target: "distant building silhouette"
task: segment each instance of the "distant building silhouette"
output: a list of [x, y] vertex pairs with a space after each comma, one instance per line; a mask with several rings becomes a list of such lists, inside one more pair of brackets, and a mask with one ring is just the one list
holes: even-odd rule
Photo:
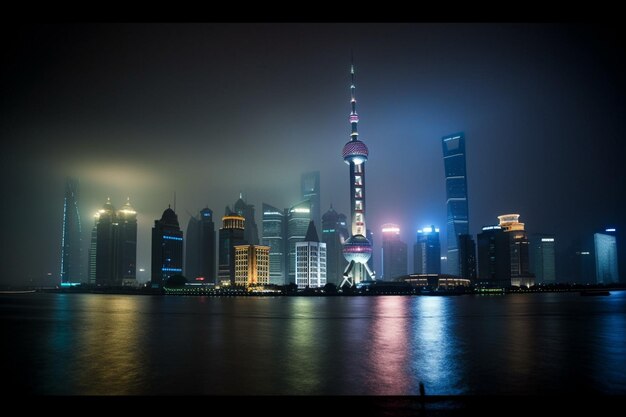
[[205, 282], [215, 282], [216, 278], [216, 244], [215, 227], [213, 219], [213, 212], [209, 208], [205, 208], [200, 211], [199, 216], [191, 216], [188, 223], [187, 231], [185, 241], [185, 272], [189, 280], [194, 280], [199, 277]]
[[225, 216], [222, 219], [223, 226], [219, 231], [218, 280], [217, 284], [224, 284], [235, 285], [235, 246], [240, 245], [247, 244], [244, 238], [245, 218], [231, 211], [227, 207]]
[[285, 285], [286, 250], [285, 223], [286, 218], [284, 211], [263, 202], [262, 244], [266, 246], [270, 247], [269, 255], [270, 283], [276, 285]]
[[617, 242], [615, 234], [615, 229], [606, 229], [605, 233], [595, 233], [594, 236], [595, 261], [596, 271], [596, 282], [600, 284], [610, 284], [619, 282], [618, 267], [618, 261]]
[[[95, 219], [95, 236], [92, 229], [92, 239], [90, 247], [90, 267], [89, 272], [91, 281], [95, 269], [95, 284], [102, 286], [116, 286], [127, 285], [132, 286], [136, 285], [136, 258], [137, 236], [137, 225], [136, 212], [130, 204], [129, 198], [123, 208], [116, 212], [109, 197], [102, 209], [97, 212]], [[93, 263], [95, 257], [95, 268]]]
[[96, 284], [96, 270], [97, 248], [97, 227], [99, 218], [99, 214], [94, 215], [94, 224], [91, 231], [90, 238], [90, 244], [88, 252], [88, 278], [87, 282], [90, 284]]
[[241, 192], [239, 198], [235, 203], [233, 207], [235, 213], [240, 216], [244, 217], [245, 221], [244, 239], [248, 244], [257, 245], [259, 244], [258, 229], [255, 218], [255, 210], [254, 205], [248, 204], [244, 201]]
[[167, 279], [174, 275], [183, 275], [183, 233], [179, 226], [177, 215], [169, 206], [163, 213], [160, 220], [155, 220], [155, 224], [152, 230], [151, 283], [153, 288], [161, 288]]
[[459, 252], [459, 245], [458, 236], [465, 234], [469, 234], [467, 186], [466, 173], [465, 142], [464, 132], [460, 132], [442, 137], [442, 143], [446, 184], [447, 226], [447, 270], [448, 274], [457, 275], [462, 275], [460, 271]]
[[381, 257], [382, 263], [380, 279], [388, 281], [398, 277], [407, 275], [407, 244], [399, 239], [400, 230], [399, 225], [389, 223], [382, 226], [382, 240]]
[[243, 244], [245, 245], [234, 245], [235, 273], [234, 285], [246, 287], [251, 286], [260, 286], [270, 284], [269, 265], [269, 259], [270, 247], [267, 246]]
[[441, 274], [441, 249], [440, 244], [439, 229], [432, 225], [432, 226], [417, 230], [417, 240], [414, 246], [414, 274]]
[[593, 235], [585, 235], [584, 239], [578, 238], [574, 239], [567, 248], [565, 252], [563, 267], [563, 281], [575, 283], [596, 284], [595, 259], [594, 242]]
[[327, 282], [327, 248], [326, 243], [320, 241], [313, 220], [310, 220], [305, 237], [301, 242], [296, 242], [296, 254], [295, 258], [296, 270], [296, 283], [299, 289], [310, 288], [321, 288], [325, 286]]
[[318, 228], [321, 226], [320, 185], [320, 171], [305, 172], [301, 176], [301, 200], [309, 200], [311, 213], [310, 217]]
[[555, 252], [555, 236], [550, 234], [533, 234], [530, 239], [531, 250], [530, 253], [530, 269], [535, 275], [537, 283], [550, 284], [556, 283]]
[[467, 234], [460, 234], [458, 237], [458, 255], [460, 268], [459, 273], [461, 278], [469, 279], [473, 281], [477, 279], [476, 254], [476, 245], [471, 235]]
[[85, 281], [83, 277], [82, 252], [82, 232], [81, 221], [78, 202], [79, 196], [79, 184], [77, 179], [67, 178], [65, 185], [65, 190], [63, 210], [63, 223], [61, 241], [61, 270], [60, 275], [61, 283], [77, 283]]
[[[326, 243], [327, 263], [327, 275], [326, 273], [327, 282], [339, 286], [342, 280], [342, 274], [347, 265], [342, 253], [343, 247], [342, 245], [349, 236], [346, 226], [346, 219], [345, 215], [338, 214], [332, 207], [322, 216], [322, 241]], [[343, 219], [343, 226], [340, 220]]]
[[288, 253], [286, 260], [286, 269], [287, 274], [286, 281], [287, 284], [296, 282], [296, 269], [295, 265], [296, 247], [296, 243], [304, 240], [310, 220], [310, 204], [309, 200], [304, 200], [291, 207], [287, 212], [287, 229], [286, 237]]

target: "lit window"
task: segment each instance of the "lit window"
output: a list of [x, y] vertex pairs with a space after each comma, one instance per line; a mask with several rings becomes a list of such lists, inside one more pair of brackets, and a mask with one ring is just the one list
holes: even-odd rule
[[357, 200], [355, 203], [355, 210], [359, 210], [357, 211], [363, 210], [363, 205], [361, 200]]
[[362, 198], [362, 188], [355, 188], [355, 198]]
[[355, 177], [355, 185], [359, 185], [358, 186], [362, 185], [362, 176], [358, 175], [356, 176]]

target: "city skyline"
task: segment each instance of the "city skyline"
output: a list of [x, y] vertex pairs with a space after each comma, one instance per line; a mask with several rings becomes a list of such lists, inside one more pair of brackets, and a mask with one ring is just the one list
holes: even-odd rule
[[[607, 40], [606, 33], [575, 25], [469, 24], [320, 25], [316, 24], [255, 25], [151, 25], [23, 26], [10, 49], [13, 64], [3, 68], [5, 92], [3, 137], [10, 147], [2, 157], [4, 194], [20, 196], [18, 206], [3, 207], [3, 214], [24, 228], [25, 236], [9, 242], [8, 236], [18, 236], [12, 223], [1, 244], [16, 249], [2, 283], [21, 282], [60, 271], [59, 246], [62, 226], [63, 182], [68, 175], [77, 177], [81, 185], [80, 216], [89, 220], [107, 197], [120, 202], [130, 196], [138, 217], [137, 262], [139, 281], [149, 280], [151, 223], [172, 203], [182, 225], [189, 221], [185, 211], [196, 212], [206, 206], [218, 213], [242, 191], [248, 203], [260, 208], [265, 200], [279, 207], [289, 207], [299, 201], [301, 174], [320, 170], [321, 213], [333, 205], [339, 212], [350, 213], [345, 168], [336, 156], [346, 139], [346, 88], [350, 49], [354, 49], [360, 88], [359, 112], [364, 115], [361, 130], [374, 157], [368, 164], [368, 226], [375, 231], [375, 252], [380, 250], [380, 225], [392, 222], [400, 225], [404, 242], [413, 242], [416, 230], [426, 224], [439, 225], [443, 237], [446, 220], [444, 175], [440, 157], [440, 138], [450, 132], [465, 131], [471, 235], [475, 236], [500, 213], [520, 212], [532, 232], [555, 234], [564, 248], [574, 239], [613, 226], [622, 231], [624, 221], [619, 215], [624, 203], [624, 178], [618, 173], [617, 147], [621, 131], [623, 50]], [[227, 54], [230, 48], [245, 48], [240, 57]], [[83, 228], [83, 243], [89, 242], [90, 224]], [[208, 50], [218, 59], [195, 59]], [[256, 31], [260, 36], [248, 46], [243, 45]], [[319, 46], [326, 37], [333, 42], [323, 49]], [[276, 51], [268, 50], [272, 40], [277, 43]], [[257, 208], [256, 223], [263, 224]]]

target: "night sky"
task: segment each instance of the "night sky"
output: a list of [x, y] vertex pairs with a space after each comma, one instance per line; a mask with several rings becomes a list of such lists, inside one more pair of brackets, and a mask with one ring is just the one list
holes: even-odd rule
[[208, 205], [219, 219], [242, 191], [245, 200], [255, 205], [260, 232], [262, 202], [285, 208], [299, 201], [300, 174], [320, 169], [322, 214], [331, 205], [348, 215], [348, 168], [341, 159], [341, 149], [349, 137], [349, 71], [351, 50], [355, 58], [360, 139], [371, 149], [367, 170], [367, 225], [375, 232], [376, 270], [380, 270], [380, 225], [389, 222], [399, 223], [411, 254], [416, 229], [433, 223], [440, 227], [444, 246], [446, 210], [441, 136], [460, 131], [466, 133], [470, 226], [472, 235], [504, 213], [519, 213], [529, 232], [556, 233], [559, 249], [606, 226], [626, 227], [624, 157], [626, 53], [621, 31], [610, 27], [575, 24], [398, 23], [394, 24], [303, 23], [299, 24], [124, 24], [24, 26], [3, 28], [1, 154], [3, 231], [1, 237], [3, 268], [0, 283], [38, 282], [50, 271], [53, 283], [58, 282], [65, 176], [79, 177], [85, 256], [94, 214], [109, 197], [118, 209], [128, 196], [139, 214], [138, 255], [139, 281], [149, 279], [150, 227], [175, 198], [180, 224], [185, 230], [189, 215]]

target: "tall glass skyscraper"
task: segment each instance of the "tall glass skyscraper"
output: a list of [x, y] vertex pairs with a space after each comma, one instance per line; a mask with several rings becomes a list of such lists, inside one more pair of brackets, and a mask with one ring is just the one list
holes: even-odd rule
[[305, 200], [289, 208], [287, 216], [287, 231], [286, 235], [287, 239], [287, 243], [288, 255], [286, 259], [287, 263], [286, 268], [286, 284], [295, 283], [296, 279], [295, 273], [296, 273], [295, 263], [296, 251], [296, 243], [304, 241], [310, 220], [310, 204], [309, 200]]
[[285, 245], [284, 226], [285, 216], [284, 211], [263, 202], [262, 245], [269, 247], [269, 284], [280, 285], [285, 285]]
[[311, 218], [317, 227], [321, 227], [320, 196], [320, 171], [313, 171], [311, 172], [303, 173], [301, 177], [301, 199], [310, 201]]
[[381, 271], [381, 279], [388, 281], [398, 277], [407, 275], [407, 244], [399, 239], [400, 230], [399, 225], [389, 223], [382, 226]]
[[421, 274], [441, 274], [441, 257], [439, 230], [433, 225], [430, 227], [426, 227], [417, 231], [417, 240], [414, 246], [414, 273]]
[[454, 275], [460, 275], [459, 249], [458, 236], [462, 234], [469, 234], [467, 188], [466, 173], [465, 140], [463, 131], [442, 137], [443, 156], [446, 180], [447, 226], [447, 263], [448, 273]]
[[78, 179], [67, 178], [65, 186], [65, 190], [63, 214], [63, 225], [61, 243], [61, 270], [60, 275], [61, 283], [66, 283], [73, 282], [77, 283], [83, 281], [82, 264], [81, 266], [82, 254], [81, 223], [78, 205]]
[[596, 273], [597, 283], [608, 284], [619, 282], [617, 252], [617, 245], [615, 233], [615, 229], [607, 229], [605, 233], [595, 233], [594, 238]]
[[254, 205], [248, 204], [244, 201], [241, 192], [239, 198], [234, 205], [234, 211], [236, 214], [245, 218], [245, 222], [244, 239], [248, 244], [255, 245], [259, 245], [258, 230], [255, 217], [255, 210]]
[[555, 236], [548, 234], [532, 234], [530, 241], [531, 246], [530, 257], [530, 269], [535, 275], [537, 283], [552, 284], [556, 283], [555, 264]]
[[216, 274], [215, 261], [216, 257], [215, 230], [215, 226], [213, 220], [213, 211], [206, 207], [199, 212], [199, 217], [191, 216], [188, 224], [185, 242], [185, 272], [188, 279], [193, 280], [200, 278], [205, 282], [215, 282]]
[[155, 224], [152, 230], [152, 255], [151, 260], [152, 268], [151, 273], [152, 279], [151, 284], [152, 288], [161, 288], [167, 279], [174, 275], [183, 275], [183, 233], [180, 229], [178, 219], [176, 214], [170, 207], [164, 211], [160, 220], [155, 220]]

